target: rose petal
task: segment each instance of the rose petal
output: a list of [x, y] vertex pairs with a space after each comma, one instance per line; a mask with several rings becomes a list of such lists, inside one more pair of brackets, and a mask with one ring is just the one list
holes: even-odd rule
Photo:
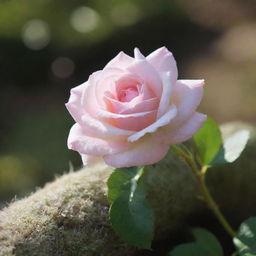
[[134, 105], [135, 106], [130, 105], [130, 107], [128, 104], [127, 108], [120, 112], [120, 114], [127, 114], [141, 112], [145, 112], [150, 111], [157, 110], [158, 106], [159, 106], [159, 102], [158, 98], [152, 98], [140, 102]]
[[128, 137], [128, 141], [131, 142], [137, 141], [139, 139], [148, 133], [155, 133], [158, 128], [166, 125], [169, 124], [172, 119], [176, 116], [177, 110], [174, 104], [173, 106], [170, 106], [168, 111], [159, 119], [154, 123], [142, 130]]
[[156, 121], [156, 115], [157, 111], [151, 111], [135, 113], [127, 114], [118, 114], [102, 110], [98, 110], [97, 116], [100, 118], [104, 121], [108, 122], [112, 125], [122, 129], [126, 129], [134, 131], [138, 131], [143, 129]]
[[81, 122], [81, 118], [84, 112], [84, 109], [82, 105], [82, 96], [84, 91], [88, 85], [88, 83], [86, 82], [84, 83], [71, 89], [71, 93], [70, 97], [68, 101], [65, 105], [69, 112], [76, 122]]
[[[196, 112], [180, 127], [179, 127], [175, 130], [170, 129], [168, 133], [167, 131], [163, 136], [165, 138], [165, 142], [168, 144], [177, 144], [187, 140], [191, 138], [201, 127], [205, 121], [207, 117], [206, 115]], [[168, 129], [168, 127], [165, 128]]]
[[[83, 92], [81, 102], [82, 102], [81, 109], [82, 107], [84, 113], [88, 113], [93, 116], [95, 117], [96, 115], [96, 109], [105, 107], [104, 101], [102, 99], [101, 93], [105, 90], [101, 90], [103, 89], [97, 90], [98, 83], [99, 85], [101, 81], [107, 75], [102, 72], [103, 71], [97, 71], [90, 75]], [[112, 87], [106, 81], [105, 85], [109, 88]], [[120, 70], [114, 70], [117, 72]]]
[[117, 168], [124, 167], [126, 167], [148, 165], [155, 163], [159, 161], [167, 154], [169, 147], [169, 145], [160, 143], [158, 140], [157, 136], [153, 136], [149, 135], [143, 139], [137, 142], [133, 143], [131, 148], [127, 151], [111, 155], [107, 155], [103, 157], [103, 158], [106, 163], [107, 164]]
[[94, 84], [95, 92], [96, 92], [95, 95], [97, 98], [97, 99], [101, 106], [104, 106], [104, 102], [103, 99], [106, 91], [108, 91], [116, 98], [117, 98], [115, 81], [121, 77], [125, 75], [124, 71], [118, 68], [108, 68], [103, 71], [102, 72], [100, 77], [97, 82], [93, 83]]
[[149, 111], [136, 113], [126, 114], [122, 114], [114, 113], [99, 109], [97, 112], [97, 116], [100, 118], [109, 118], [120, 119], [124, 119], [134, 117], [134, 118], [139, 117], [143, 117], [152, 113], [156, 111]]
[[161, 47], [147, 56], [146, 58], [154, 67], [158, 72], [170, 72], [170, 75], [172, 83], [176, 82], [178, 75], [177, 67], [176, 62], [171, 52], [165, 47]]
[[131, 57], [127, 55], [123, 52], [121, 51], [118, 55], [111, 60], [104, 68], [104, 70], [107, 68], [117, 68], [117, 67], [121, 69], [124, 69], [134, 61], [134, 58]]
[[92, 130], [98, 134], [98, 136], [109, 136], [111, 137], [128, 136], [134, 133], [135, 132], [127, 129], [126, 130], [118, 128], [107, 123], [103, 121], [98, 120], [94, 118], [87, 114], [84, 114], [82, 118], [82, 125], [83, 127], [87, 127]]
[[144, 84], [142, 84], [142, 86], [140, 88], [140, 94], [144, 100], [152, 98], [156, 97], [155, 96], [150, 88]]
[[105, 107], [105, 103], [103, 99], [105, 91], [109, 91], [113, 92], [113, 93], [116, 98], [115, 91], [115, 81], [118, 77], [119, 76], [123, 74], [123, 71], [119, 69], [110, 68], [103, 71], [99, 71], [95, 72], [91, 75], [90, 76], [87, 83], [87, 86], [84, 91], [82, 99], [83, 105], [86, 112], [92, 114], [90, 115], [96, 116], [96, 114], [95, 110], [99, 108], [103, 108]]
[[136, 47], [134, 50], [134, 55], [135, 59], [145, 59], [145, 58], [138, 48]]
[[158, 109], [159, 102], [158, 98], [153, 98], [146, 100], [141, 100], [141, 98], [140, 96], [136, 98], [129, 102], [121, 102], [107, 96], [105, 96], [105, 100], [106, 104], [108, 107], [107, 109], [108, 111], [120, 114], [129, 114], [133, 113], [150, 111]]
[[171, 96], [172, 86], [170, 75], [170, 72], [160, 73], [163, 83], [163, 91], [159, 106], [159, 108], [157, 114], [157, 119], [159, 119], [167, 110], [170, 105]]
[[151, 89], [158, 98], [160, 98], [162, 93], [162, 82], [160, 77], [158, 73], [146, 59], [136, 59], [133, 63], [126, 68], [128, 71], [137, 75], [142, 78], [145, 82], [145, 85], [150, 87]]
[[107, 154], [113, 154], [121, 152], [127, 149], [129, 145], [129, 143], [124, 140], [121, 140], [117, 142], [112, 140], [108, 140], [95, 137], [94, 135], [92, 138], [90, 132], [83, 130], [78, 124], [74, 124], [76, 125], [73, 125], [70, 131], [68, 139], [68, 148], [77, 151], [82, 154], [87, 154], [97, 156], [99, 156]]
[[203, 90], [204, 80], [178, 80], [176, 84], [173, 88], [171, 99], [171, 102], [176, 105], [177, 109], [177, 115], [174, 120], [173, 122], [177, 128], [179, 126], [185, 121], [188, 120], [190, 116], [194, 113], [200, 102], [202, 98], [203, 94]]

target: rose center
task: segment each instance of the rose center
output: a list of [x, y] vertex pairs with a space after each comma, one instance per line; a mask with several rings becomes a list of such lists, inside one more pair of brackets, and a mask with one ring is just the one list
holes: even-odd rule
[[124, 88], [126, 89], [121, 89], [118, 94], [118, 97], [119, 101], [124, 102], [129, 102], [133, 99], [139, 95], [139, 93], [137, 87], [133, 86], [132, 87]]

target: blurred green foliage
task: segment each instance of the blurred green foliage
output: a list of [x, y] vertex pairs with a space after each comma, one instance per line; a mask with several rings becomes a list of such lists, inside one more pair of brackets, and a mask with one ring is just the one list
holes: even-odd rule
[[[177, 12], [179, 8], [179, 1], [177, 0], [170, 1], [164, 0], [160, 0], [156, 3], [150, 0], [107, 0], [109, 1], [101, 0], [76, 0], [72, 1], [58, 0], [51, 1], [49, 0], [10, 0], [0, 2], [0, 15], [1, 19], [0, 24], [0, 36], [19, 39], [24, 24], [31, 19], [41, 19], [50, 24], [50, 27], [54, 42], [60, 46], [65, 47], [69, 45], [75, 46], [83, 44], [83, 47], [103, 39], [108, 36], [122, 26], [132, 25], [144, 19], [153, 15], [159, 15], [168, 10], [168, 13], [179, 17], [181, 13]], [[96, 29], [87, 34], [88, 33], [82, 34], [72, 28], [70, 21], [72, 13], [78, 8], [86, 6], [94, 10], [98, 15], [99, 20]], [[88, 20], [84, 20], [84, 22], [88, 22]]]
[[66, 139], [68, 135], [68, 131], [73, 122], [67, 112], [63, 109], [43, 112], [34, 112], [24, 113], [23, 117], [17, 120], [16, 124], [3, 141], [5, 148], [5, 152], [0, 155], [0, 184], [1, 198], [11, 199], [18, 191], [19, 195], [24, 195], [35, 187], [36, 184], [40, 185], [48, 181], [57, 173], [61, 173], [72, 168], [73, 162], [77, 166], [80, 162], [79, 155], [74, 152], [68, 150], [66, 144]]

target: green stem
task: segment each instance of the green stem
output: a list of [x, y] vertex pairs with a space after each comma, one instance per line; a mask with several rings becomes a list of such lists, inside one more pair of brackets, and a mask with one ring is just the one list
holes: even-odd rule
[[220, 210], [216, 202], [215, 202], [208, 189], [205, 182], [205, 175], [208, 167], [204, 166], [199, 170], [196, 163], [195, 162], [193, 156], [186, 154], [182, 149], [175, 145], [172, 148], [175, 153], [183, 159], [184, 159], [191, 169], [197, 180], [202, 193], [205, 201], [208, 206], [213, 212], [216, 217], [219, 221], [227, 233], [232, 237], [233, 237], [237, 234], [228, 222]]
[[198, 176], [198, 179], [200, 187], [206, 202], [215, 215], [226, 231], [231, 237], [233, 237], [237, 234], [228, 222], [220, 210], [218, 206], [212, 197], [206, 185], [205, 180], [205, 175], [200, 175], [202, 176]]

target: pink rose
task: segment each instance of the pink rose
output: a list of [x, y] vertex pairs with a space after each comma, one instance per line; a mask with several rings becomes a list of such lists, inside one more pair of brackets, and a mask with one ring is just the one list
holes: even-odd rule
[[206, 116], [195, 111], [202, 99], [204, 80], [177, 80], [177, 69], [175, 60], [171, 52], [163, 46], [144, 58], [139, 49], [135, 48], [135, 57], [133, 58], [121, 52], [101, 70], [94, 73], [89, 77], [88, 81], [72, 89], [70, 98], [66, 106], [77, 123], [71, 129], [68, 140], [68, 148], [77, 151], [82, 155], [83, 163], [87, 164], [96, 157], [101, 158], [109, 165], [115, 167], [125, 167], [152, 164], [159, 161], [167, 154], [170, 144], [176, 144], [189, 139], [204, 123]]

